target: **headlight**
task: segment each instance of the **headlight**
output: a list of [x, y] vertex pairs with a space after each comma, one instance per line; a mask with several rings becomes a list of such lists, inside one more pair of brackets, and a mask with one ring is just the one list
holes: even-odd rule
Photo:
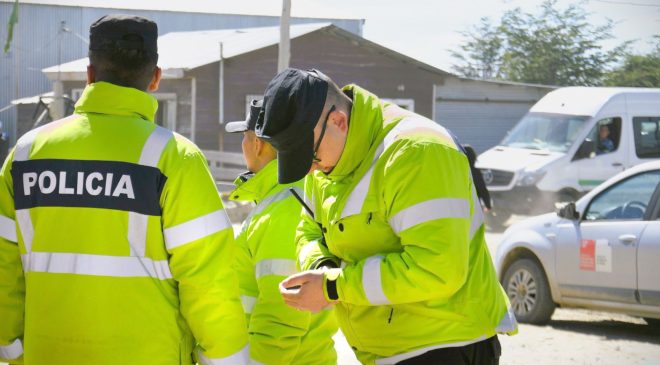
[[530, 186], [534, 185], [543, 178], [546, 173], [547, 172], [543, 169], [530, 171], [525, 170], [521, 172], [518, 178], [517, 185], [520, 186]]

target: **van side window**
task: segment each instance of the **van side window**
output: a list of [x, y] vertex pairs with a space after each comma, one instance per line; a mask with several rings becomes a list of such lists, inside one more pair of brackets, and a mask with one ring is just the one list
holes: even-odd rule
[[656, 158], [660, 157], [660, 117], [633, 117], [633, 125], [636, 155], [640, 158]]
[[591, 158], [616, 151], [618, 149], [621, 135], [621, 125], [622, 119], [619, 117], [612, 117], [599, 120], [587, 136], [583, 142], [574, 159]]

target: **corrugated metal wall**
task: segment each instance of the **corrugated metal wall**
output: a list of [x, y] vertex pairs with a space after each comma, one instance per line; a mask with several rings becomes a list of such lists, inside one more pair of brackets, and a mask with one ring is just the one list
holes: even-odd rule
[[553, 88], [550, 87], [491, 82], [448, 77], [442, 85], [437, 85], [435, 89], [435, 99], [434, 120], [449, 129], [464, 143], [472, 144], [477, 153], [481, 153], [498, 144], [515, 125], [526, 113], [532, 105]]
[[[105, 14], [114, 13], [128, 13], [147, 17], [157, 22], [159, 26], [159, 34], [177, 31], [187, 31], [213, 29], [223, 29], [279, 25], [279, 17], [224, 14], [187, 13], [164, 11], [145, 11], [46, 5], [21, 3], [19, 9], [19, 21], [14, 30], [14, 39], [11, 50], [8, 54], [0, 53], [0, 109], [9, 105], [10, 101], [18, 98], [37, 95], [51, 90], [51, 82], [40, 72], [43, 68], [85, 57], [87, 53], [87, 44], [80, 38], [87, 39], [90, 24]], [[330, 21], [339, 27], [360, 35], [362, 34], [362, 20], [341, 19], [335, 20], [312, 18], [293, 18], [291, 22], [295, 24]], [[7, 36], [7, 23], [13, 6], [12, 2], [0, 2], [0, 39], [3, 46]], [[0, 120], [13, 131], [16, 115], [15, 107], [0, 113]], [[61, 21], [66, 21], [66, 27], [72, 32], [59, 33]]]

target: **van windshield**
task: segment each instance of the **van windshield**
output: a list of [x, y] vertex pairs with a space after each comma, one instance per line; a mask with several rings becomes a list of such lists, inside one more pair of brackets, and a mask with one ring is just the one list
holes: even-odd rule
[[538, 113], [528, 113], [514, 128], [506, 138], [502, 141], [503, 146], [519, 148], [542, 150], [547, 150], [555, 152], [566, 152], [574, 142], [579, 132], [590, 117], [584, 116], [574, 116], [558, 114]]

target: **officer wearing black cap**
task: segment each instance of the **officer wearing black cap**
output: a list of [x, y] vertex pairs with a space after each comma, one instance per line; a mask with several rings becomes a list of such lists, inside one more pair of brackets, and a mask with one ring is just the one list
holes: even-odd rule
[[256, 133], [278, 149], [279, 182], [284, 184], [306, 177], [304, 194], [314, 218], [304, 214], [296, 236], [299, 266], [303, 271], [280, 282], [280, 291], [286, 303], [300, 310], [318, 311], [333, 304], [341, 330], [363, 364], [497, 364], [501, 352], [496, 333], [516, 333], [516, 323], [506, 296], [499, 283], [486, 246], [482, 211], [474, 190], [468, 160], [457, 141], [445, 128], [419, 115], [388, 103], [356, 85], [348, 85], [341, 89], [319, 70], [286, 69], [268, 84], [264, 96], [264, 119], [257, 122]]
[[157, 90], [162, 72], [157, 65], [157, 24], [145, 18], [125, 15], [107, 15], [90, 26], [88, 84], [75, 107], [75, 114], [26, 133], [17, 143], [0, 172], [0, 314], [0, 361], [34, 364], [168, 364], [243, 364], [248, 362], [247, 331], [239, 297], [237, 280], [230, 264], [233, 259], [233, 231], [202, 152], [188, 139], [153, 123], [158, 101], [147, 92]]
[[243, 133], [242, 152], [249, 171], [239, 176], [235, 181], [236, 189], [229, 194], [231, 200], [256, 203], [255, 207], [243, 223], [236, 239], [237, 253], [232, 265], [239, 278], [241, 298], [248, 322], [250, 349], [250, 357], [255, 364], [334, 365], [337, 361], [332, 336], [337, 330], [334, 314], [328, 311], [316, 314], [295, 310], [285, 304], [278, 290], [279, 282], [296, 272], [295, 247], [294, 239], [301, 205], [293, 194], [302, 195], [302, 181], [278, 185], [276, 150], [267, 142], [256, 137], [254, 130], [258, 120], [264, 118], [261, 100], [253, 100], [246, 120], [227, 123], [224, 128], [230, 133]]

